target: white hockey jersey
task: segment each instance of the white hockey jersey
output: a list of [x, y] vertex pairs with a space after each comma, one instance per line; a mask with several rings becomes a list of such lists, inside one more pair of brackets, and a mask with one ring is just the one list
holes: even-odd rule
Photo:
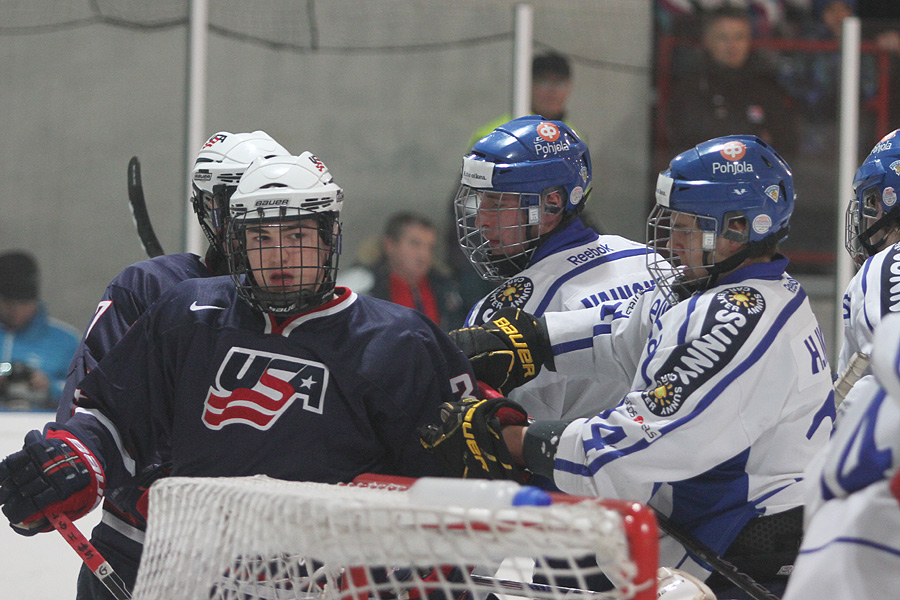
[[[599, 307], [612, 314], [620, 310], [630, 299], [654, 287], [654, 283], [646, 267], [646, 245], [613, 235], [599, 235], [576, 220], [544, 243], [536, 252], [527, 268], [501, 285], [474, 306], [466, 321], [466, 326], [480, 325], [488, 321], [500, 308], [515, 307], [538, 317], [547, 312], [568, 311]], [[536, 419], [570, 419], [594, 415], [603, 409], [613, 407], [629, 389], [630, 377], [623, 377], [617, 365], [610, 363], [608, 373], [602, 368], [588, 376], [565, 376], [545, 369], [533, 380], [510, 393], [510, 397], [521, 404]]]
[[[887, 394], [879, 382], [885, 377], [897, 378], [892, 369], [878, 370], [877, 357], [873, 357], [876, 366], [874, 374], [859, 382], [854, 388], [860, 395], [847, 411], [827, 447], [807, 469], [806, 525], [803, 543], [784, 598], [792, 600], [878, 598], [896, 598], [900, 585], [900, 505], [889, 489], [890, 480], [900, 467], [900, 399]], [[878, 341], [888, 332], [886, 343], [875, 343], [875, 352], [890, 352], [889, 365], [896, 365], [900, 346], [900, 317], [888, 316], [878, 330]], [[892, 331], [883, 332], [882, 327], [892, 327]]]
[[[871, 355], [873, 333], [875, 328], [881, 321], [884, 315], [900, 312], [900, 296], [897, 292], [900, 287], [900, 244], [895, 244], [867, 259], [848, 285], [842, 301], [843, 322], [844, 326], [843, 341], [838, 360], [836, 373], [842, 373], [855, 352]], [[848, 393], [840, 408], [838, 417], [840, 421], [843, 415], [861, 394], [855, 389]], [[871, 369], [867, 367], [860, 381], [871, 379]]]
[[[725, 276], [717, 286], [669, 308], [658, 290], [643, 295], [629, 307], [630, 318], [591, 319], [591, 312], [545, 314], [558, 372], [579, 375], [616, 360], [632, 372], [631, 390], [615, 407], [589, 419], [578, 419], [566, 427], [556, 451], [554, 476], [557, 487], [569, 493], [646, 501], [716, 551], [723, 552], [752, 517], [782, 512], [803, 504], [800, 482], [805, 466], [829, 439], [834, 416], [833, 392], [823, 335], [800, 284], [784, 272], [787, 258], [751, 265]], [[661, 564], [704, 575], [677, 544], [662, 544]]]

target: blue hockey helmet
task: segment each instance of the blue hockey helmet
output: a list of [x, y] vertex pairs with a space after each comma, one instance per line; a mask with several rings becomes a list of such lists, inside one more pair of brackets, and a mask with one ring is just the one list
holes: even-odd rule
[[[676, 269], [648, 253], [648, 267], [662, 289], [671, 289], [673, 282], [686, 287], [689, 292], [713, 286], [720, 274], [733, 269], [756, 251], [768, 251], [789, 235], [789, 220], [794, 208], [795, 197], [791, 169], [781, 156], [762, 139], [748, 135], [733, 135], [712, 139], [676, 156], [658, 178], [656, 190], [656, 205], [648, 220], [647, 237], [649, 246], [663, 256], [671, 259]], [[693, 217], [694, 228], [703, 232], [701, 239], [704, 267], [700, 276], [691, 276], [692, 269], [679, 268], [679, 260], [668, 247], [673, 224], [678, 213]], [[746, 246], [732, 257], [715, 262], [716, 239], [720, 236]]]
[[[584, 141], [565, 123], [546, 119], [539, 115], [530, 115], [507, 122], [476, 142], [469, 153], [463, 159], [460, 187], [455, 200], [457, 223], [460, 245], [483, 278], [501, 280], [522, 270], [539, 244], [540, 238], [551, 232], [541, 230], [541, 222], [545, 214], [556, 215], [563, 214], [556, 227], [562, 226], [582, 210], [590, 191], [592, 172], [590, 153]], [[508, 223], [501, 228], [508, 232], [515, 227], [520, 230], [514, 244], [487, 241], [483, 235], [485, 227], [476, 217], [484, 207], [483, 200], [486, 193], [507, 201], [497, 203], [508, 216], [512, 210], [518, 214], [515, 224]], [[561, 201], [552, 204], [545, 201], [554, 191], [560, 195]], [[491, 228], [497, 233], [501, 226], [492, 224]]]
[[564, 210], [572, 211], [582, 206], [591, 183], [592, 169], [588, 147], [570, 127], [561, 121], [551, 121], [537, 114], [518, 118], [498, 127], [474, 144], [470, 152], [464, 159], [462, 174], [462, 184], [478, 189], [539, 195], [549, 188], [561, 187], [565, 188], [567, 201]]
[[872, 256], [885, 247], [889, 241], [896, 242], [898, 235], [887, 235], [900, 224], [900, 204], [897, 199], [900, 188], [900, 130], [895, 130], [888, 134], [878, 142], [856, 172], [853, 181], [854, 196], [848, 204], [845, 223], [845, 248], [857, 264], [861, 264], [868, 256]]

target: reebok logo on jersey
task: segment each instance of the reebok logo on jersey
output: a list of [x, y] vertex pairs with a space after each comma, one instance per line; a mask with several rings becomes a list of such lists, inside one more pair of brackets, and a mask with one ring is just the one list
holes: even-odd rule
[[578, 265], [603, 256], [613, 251], [612, 250], [609, 245], [598, 242], [597, 247], [584, 249], [584, 252], [574, 255], [567, 256], [566, 260], [574, 265]]
[[191, 311], [212, 310], [225, 310], [225, 307], [223, 307], [212, 305], [200, 305], [195, 301], [193, 301], [189, 308]]
[[737, 354], [743, 344], [749, 337], [765, 309], [765, 302], [761, 292], [746, 286], [737, 286], [721, 291], [714, 296], [704, 318], [700, 336], [676, 348], [655, 375], [653, 385], [641, 395], [651, 412], [659, 416], [670, 416], [680, 408], [684, 401], [723, 370]]
[[260, 430], [267, 430], [298, 400], [302, 401], [302, 409], [315, 414], [323, 414], [325, 393], [329, 378], [329, 371], [324, 364], [256, 350], [235, 347], [231, 349], [218, 370], [214, 386], [210, 388], [204, 406], [202, 421], [208, 429], [219, 430], [227, 425], [236, 424], [248, 425]]

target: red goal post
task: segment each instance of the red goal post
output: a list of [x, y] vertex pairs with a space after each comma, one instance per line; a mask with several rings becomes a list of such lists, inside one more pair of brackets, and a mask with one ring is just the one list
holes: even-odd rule
[[[420, 502], [408, 490], [416, 480], [365, 474], [349, 486], [275, 480], [263, 476], [235, 478], [166, 478], [151, 487], [146, 542], [134, 594], [135, 600], [178, 599], [231, 600], [281, 599], [326, 600], [453, 600], [466, 596], [474, 600], [488, 594], [552, 600], [576, 597], [652, 600], [656, 598], [657, 530], [653, 511], [638, 503], [551, 494], [550, 506], [506, 506], [486, 508], [452, 500]], [[587, 577], [601, 573], [609, 578], [615, 589], [601, 593], [585, 591]], [[531, 584], [532, 569], [543, 574], [547, 584]], [[559, 578], [577, 584], [556, 585]]]

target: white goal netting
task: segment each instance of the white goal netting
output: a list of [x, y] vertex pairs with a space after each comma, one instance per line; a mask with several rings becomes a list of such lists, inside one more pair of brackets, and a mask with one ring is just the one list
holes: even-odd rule
[[[483, 598], [489, 592], [533, 598], [560, 599], [575, 592], [568, 588], [588, 589], [590, 580], [604, 574], [613, 587], [591, 597], [655, 599], [656, 529], [652, 515], [641, 505], [553, 495], [553, 505], [487, 508], [419, 503], [406, 491], [373, 487], [287, 482], [261, 477], [245, 478], [172, 478], [160, 481], [151, 490], [147, 538], [133, 598], [142, 600], [321, 599], [364, 600], [369, 598], [449, 600], [462, 597]], [[543, 583], [531, 583], [534, 575]]]

